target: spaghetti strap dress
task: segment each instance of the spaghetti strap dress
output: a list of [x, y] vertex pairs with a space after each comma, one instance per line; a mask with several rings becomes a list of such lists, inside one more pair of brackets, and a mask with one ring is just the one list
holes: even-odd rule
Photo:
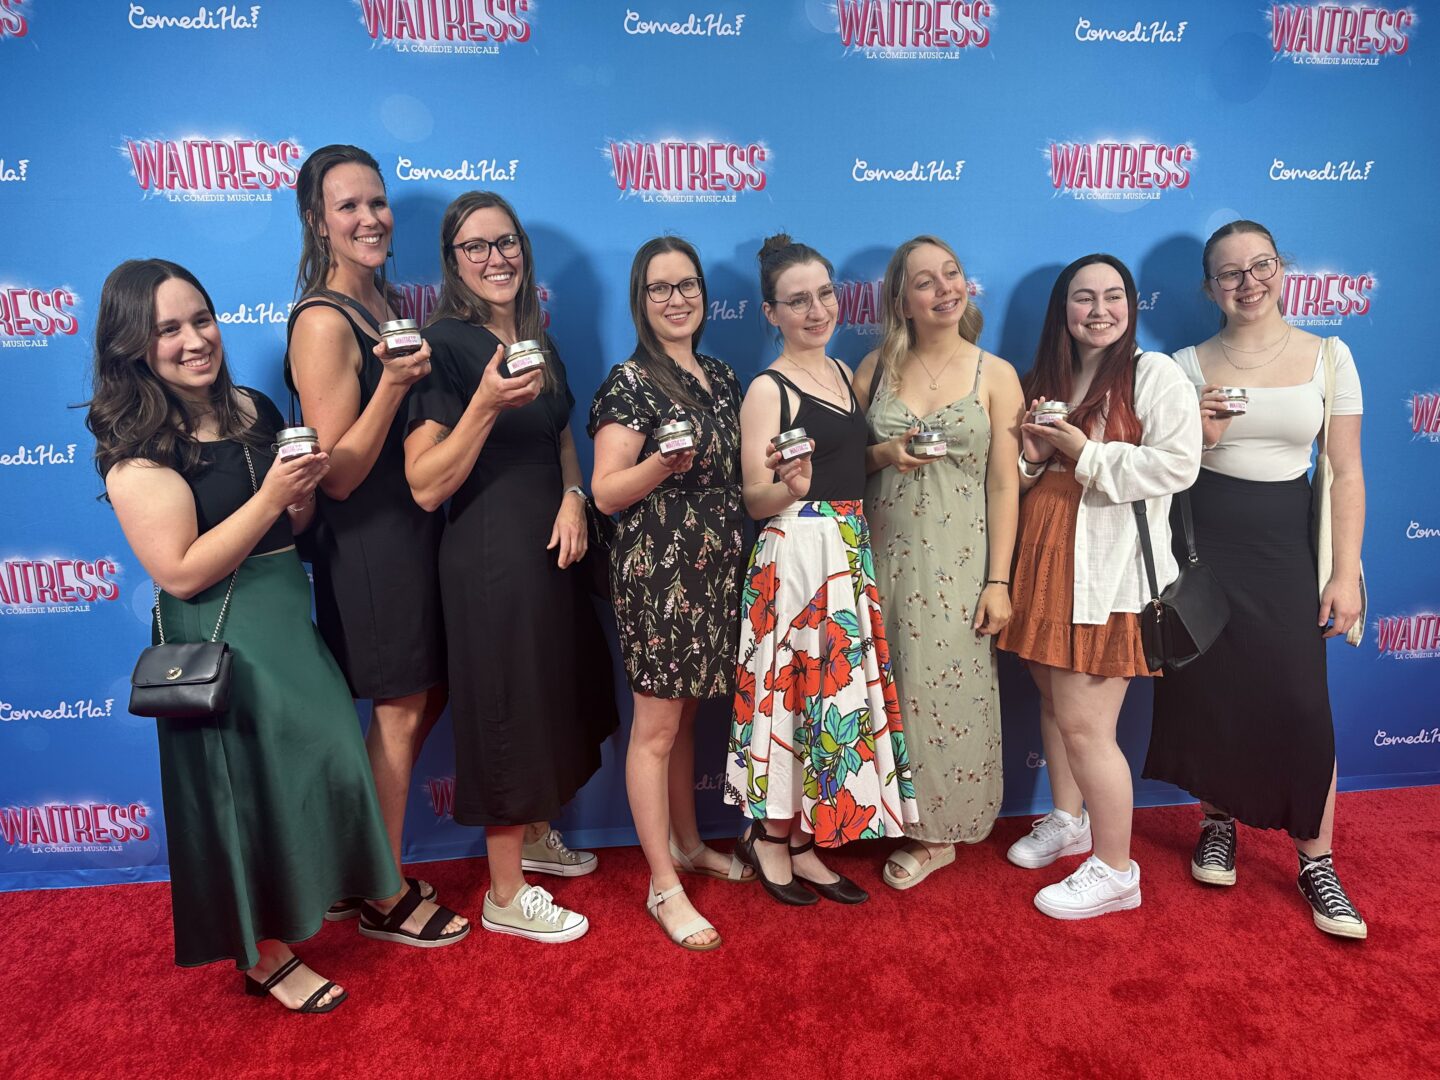
[[[905, 733], [898, 702], [864, 509], [866, 420], [851, 389], [849, 412], [810, 396], [777, 371], [766, 371], [781, 387], [781, 431], [800, 425], [815, 441], [811, 485], [805, 500], [795, 502], [765, 522], [753, 547], [741, 597], [740, 648], [724, 797], [754, 819], [799, 820], [820, 847], [833, 848], [854, 840], [901, 835], [917, 818]], [[787, 390], [801, 402], [792, 421]]]
[[920, 418], [882, 380], [868, 411], [871, 441], [881, 442], [901, 436], [914, 425], [944, 433], [947, 455], [907, 474], [888, 467], [868, 476], [865, 504], [871, 526], [878, 587], [892, 644], [895, 678], [908, 744], [920, 819], [905, 830], [909, 837], [932, 843], [975, 843], [987, 837], [999, 813], [1003, 794], [1000, 705], [994, 638], [976, 634], [972, 625], [988, 571], [986, 484], [991, 427], [979, 394], [983, 354], [970, 393]]
[[[405, 477], [403, 445], [408, 425], [408, 408], [402, 401], [387, 433], [380, 453], [365, 479], [343, 500], [332, 499], [317, 489], [317, 518], [306, 554], [313, 559], [316, 619], [321, 632], [343, 673], [354, 699], [387, 700], [421, 692], [445, 681], [445, 648], [438, 573], [438, 555], [443, 516], [417, 506]], [[348, 318], [361, 356], [359, 410], [364, 411], [376, 392], [384, 366], [373, 353], [375, 342], [355, 321], [355, 312], [370, 320], [374, 317], [349, 297], [327, 292], [302, 298], [290, 316], [290, 331], [299, 312], [316, 305], [332, 308]], [[290, 355], [287, 350], [284, 373], [293, 390]]]

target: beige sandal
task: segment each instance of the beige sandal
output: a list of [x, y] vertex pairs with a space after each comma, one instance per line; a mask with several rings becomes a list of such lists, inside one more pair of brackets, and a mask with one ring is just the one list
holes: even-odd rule
[[[930, 852], [929, 857], [925, 863], [921, 864], [909, 850], [898, 850], [889, 856], [882, 871], [882, 878], [886, 884], [897, 890], [903, 891], [915, 887], [936, 870], [954, 862], [956, 855], [953, 843], [944, 852]], [[908, 876], [903, 878], [897, 877], [891, 871], [892, 864], [905, 871]]]
[[672, 836], [669, 842], [670, 855], [677, 869], [684, 872], [737, 883], [746, 883], [756, 881], [755, 873], [732, 852], [728, 873], [697, 865], [694, 861], [707, 849], [703, 841], [694, 849], [688, 853], [682, 852]]
[[698, 916], [682, 925], [672, 932], [666, 929], [659, 915], [659, 906], [670, 898], [684, 893], [684, 885], [678, 884], [661, 892], [656, 892], [652, 880], [649, 886], [646, 905], [652, 917], [674, 943], [689, 951], [709, 951], [719, 947], [724, 940], [717, 934], [714, 940], [705, 944], [690, 944], [685, 939], [706, 930], [715, 930], [714, 926], [702, 916]]

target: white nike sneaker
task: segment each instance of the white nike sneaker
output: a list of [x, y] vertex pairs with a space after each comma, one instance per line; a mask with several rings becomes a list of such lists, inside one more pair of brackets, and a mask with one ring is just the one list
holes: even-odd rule
[[1031, 832], [1011, 845], [1006, 856], [1011, 863], [1024, 868], [1035, 869], [1049, 866], [1060, 857], [1087, 853], [1092, 845], [1089, 814], [1084, 809], [1078, 819], [1061, 810], [1055, 809], [1044, 817], [1033, 822]]
[[1141, 905], [1140, 872], [1139, 865], [1132, 860], [1133, 880], [1128, 884], [1123, 884], [1111, 868], [1092, 855], [1064, 880], [1040, 890], [1033, 901], [1039, 910], [1055, 919], [1068, 920], [1087, 919], [1111, 912], [1134, 909]]

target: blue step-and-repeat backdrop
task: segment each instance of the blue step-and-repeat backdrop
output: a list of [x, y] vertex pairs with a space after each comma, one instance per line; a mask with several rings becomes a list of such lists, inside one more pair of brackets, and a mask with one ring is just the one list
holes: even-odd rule
[[[763, 236], [782, 227], [830, 255], [843, 289], [843, 326], [833, 350], [852, 364], [877, 342], [878, 280], [894, 245], [918, 232], [937, 232], [960, 251], [987, 322], [982, 345], [1026, 369], [1048, 292], [1059, 266], [1097, 248], [1126, 259], [1140, 283], [1143, 345], [1170, 351], [1212, 334], [1217, 315], [1199, 292], [1201, 242], [1217, 226], [1240, 216], [1266, 222], [1289, 257], [1284, 306], [1294, 324], [1350, 343], [1364, 384], [1370, 614], [1363, 648], [1329, 647], [1342, 788], [1440, 782], [1440, 484], [1440, 382], [1426, 325], [1439, 247], [1431, 187], [1440, 167], [1435, 28], [1410, 7], [1128, 0], [296, 0], [201, 4], [191, 0], [0, 0], [0, 613], [0, 889], [144, 880], [167, 875], [153, 724], [127, 715], [128, 674], [146, 637], [152, 589], [99, 493], [82, 415], [100, 283], [121, 259], [159, 255], [191, 267], [215, 297], [236, 379], [280, 396], [283, 343], [300, 242], [292, 189], [306, 152], [328, 142], [356, 142], [378, 158], [397, 213], [394, 277], [417, 318], [434, 307], [440, 213], [462, 190], [497, 189], [516, 206], [533, 237], [543, 302], [581, 401], [573, 421], [589, 469], [583, 410], [592, 390], [633, 344], [625, 290], [633, 250], [652, 234], [674, 231], [699, 245], [712, 299], [705, 346], [750, 379], [776, 352], [759, 311], [754, 255]], [[482, 851], [482, 836], [449, 820], [452, 760], [445, 720], [419, 760], [409, 807], [407, 858], [453, 857]], [[1009, 658], [1002, 663], [1007, 813], [1031, 812], [1047, 801], [1034, 692]], [[623, 736], [561, 822], [575, 846], [633, 842], [623, 785]], [[707, 832], [739, 829], [718, 795], [727, 710], [703, 713], [696, 783]], [[1124, 715], [1122, 741], [1138, 771], [1148, 731], [1149, 688], [1137, 684]], [[1142, 781], [1139, 803], [1180, 801], [1183, 792]]]

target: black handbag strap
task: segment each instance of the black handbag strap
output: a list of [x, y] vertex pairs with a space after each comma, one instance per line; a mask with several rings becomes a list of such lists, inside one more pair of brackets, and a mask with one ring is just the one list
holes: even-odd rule
[[[231, 575], [225, 598], [218, 616], [216, 626], [210, 638], [211, 644], [218, 641], [228, 612], [238, 574], [238, 565]], [[160, 605], [161, 590], [158, 583], [152, 582], [154, 590], [154, 609], [157, 627], [161, 645], [166, 644]], [[249, 473], [252, 486], [252, 496], [258, 493], [258, 484], [249, 447], [242, 443], [242, 449]]]
[[[1135, 500], [1132, 504], [1137, 524], [1144, 563], [1153, 602], [1160, 603], [1160, 594], [1148, 521], [1144, 500]], [[1192, 511], [1187, 492], [1181, 492], [1175, 497], [1180, 507], [1184, 537], [1186, 545], [1188, 561], [1194, 565], [1199, 562], [1194, 533]]]

